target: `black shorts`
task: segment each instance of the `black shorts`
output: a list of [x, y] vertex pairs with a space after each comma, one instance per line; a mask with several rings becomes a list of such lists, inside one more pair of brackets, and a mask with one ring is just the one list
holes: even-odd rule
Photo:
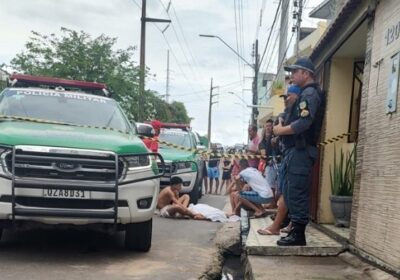
[[206, 164], [204, 164], [203, 167], [202, 173], [203, 177], [207, 177], [208, 176]]
[[229, 180], [231, 177], [231, 172], [229, 171], [227, 172], [223, 172], [222, 176], [222, 180]]

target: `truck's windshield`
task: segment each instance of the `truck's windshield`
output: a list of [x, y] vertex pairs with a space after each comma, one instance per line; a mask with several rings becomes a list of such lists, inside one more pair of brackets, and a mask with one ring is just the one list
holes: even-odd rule
[[126, 120], [116, 102], [112, 99], [102, 97], [88, 94], [71, 92], [65, 92], [43, 89], [29, 89], [14, 88], [12, 89], [7, 89], [0, 94], [0, 114], [10, 116], [26, 117], [73, 124], [113, 128], [125, 131], [128, 129]]
[[[187, 148], [193, 148], [191, 139], [189, 133], [180, 131], [168, 130], [163, 129], [160, 133], [159, 138], [159, 139], [163, 141], [181, 146], [183, 146]], [[161, 144], [161, 148], [165, 146]]]

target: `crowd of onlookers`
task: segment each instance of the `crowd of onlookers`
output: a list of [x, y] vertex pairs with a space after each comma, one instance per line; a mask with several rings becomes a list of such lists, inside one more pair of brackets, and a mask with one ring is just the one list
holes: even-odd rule
[[[274, 137], [272, 130], [274, 121], [269, 118], [262, 127], [261, 138], [258, 134], [258, 127], [250, 125], [248, 129], [249, 141], [246, 150], [234, 153], [230, 152], [230, 157], [221, 157], [215, 146], [211, 145], [212, 152], [207, 158], [203, 170], [203, 186], [206, 194], [222, 194], [225, 187], [224, 194], [231, 196], [232, 214], [239, 214], [239, 210], [242, 205], [250, 209], [255, 210], [255, 217], [265, 215], [266, 211], [263, 208], [276, 208], [276, 196], [280, 194], [276, 191], [278, 184], [278, 173], [280, 158], [279, 142], [278, 137]], [[259, 192], [254, 193], [259, 184]], [[241, 196], [245, 196], [247, 200], [243, 200]], [[260, 207], [252, 207], [262, 204]], [[247, 177], [246, 181], [242, 178]]]
[[[244, 155], [231, 156], [227, 158], [221, 157], [214, 144], [212, 153], [206, 158], [207, 166], [203, 170], [204, 189], [207, 194], [221, 194], [224, 186], [230, 198], [232, 208], [231, 215], [240, 215], [242, 209], [251, 210], [255, 218], [263, 217], [268, 213], [267, 208], [278, 208], [272, 224], [265, 228], [260, 228], [257, 232], [262, 235], [279, 235], [282, 230], [288, 232], [288, 236], [283, 236], [276, 242], [280, 246], [306, 246], [305, 229], [309, 222], [310, 176], [313, 165], [317, 158], [318, 152], [317, 145], [325, 111], [325, 94], [315, 79], [315, 67], [310, 58], [304, 57], [299, 59], [292, 65], [284, 67], [286, 71], [291, 72], [290, 84], [284, 97], [285, 109], [275, 120], [267, 120], [262, 126], [261, 138], [258, 134], [258, 127], [250, 124], [248, 131], [249, 141]], [[169, 196], [173, 196], [175, 204], [180, 204], [178, 195], [173, 194], [174, 189]], [[220, 185], [221, 171], [222, 169], [222, 182]], [[163, 207], [171, 207], [167, 205]]]

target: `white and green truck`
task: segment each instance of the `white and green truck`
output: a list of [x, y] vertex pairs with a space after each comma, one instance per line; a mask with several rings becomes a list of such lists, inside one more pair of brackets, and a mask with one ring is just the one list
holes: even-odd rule
[[137, 134], [135, 127], [130, 124], [117, 102], [103, 94], [106, 88], [103, 84], [24, 75], [11, 75], [10, 86], [0, 93], [0, 236], [3, 228], [34, 227], [86, 227], [107, 231], [125, 230], [125, 248], [141, 251], [147, 251], [151, 248], [152, 232], [152, 220], [157, 201], [164, 160], [159, 154], [149, 152]]

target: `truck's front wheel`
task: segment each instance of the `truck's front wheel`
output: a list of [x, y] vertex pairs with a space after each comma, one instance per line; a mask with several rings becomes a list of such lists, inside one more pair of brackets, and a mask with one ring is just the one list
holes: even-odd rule
[[147, 252], [151, 249], [152, 233], [152, 218], [151, 220], [139, 223], [131, 223], [126, 226], [125, 241], [125, 247], [129, 250], [133, 250], [143, 252]]

